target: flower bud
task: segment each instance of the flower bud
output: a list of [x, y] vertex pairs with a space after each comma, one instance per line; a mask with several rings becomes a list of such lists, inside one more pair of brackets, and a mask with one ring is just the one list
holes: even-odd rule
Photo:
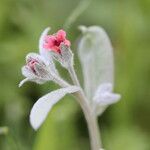
[[24, 80], [20, 82], [19, 86], [21, 86], [27, 81], [31, 81], [35, 82], [39, 84], [41, 84], [52, 79], [51, 74], [49, 66], [46, 60], [41, 56], [35, 53], [29, 53], [26, 57], [26, 65], [22, 67], [22, 74], [27, 78], [25, 79]]
[[55, 59], [59, 62], [60, 62], [63, 67], [68, 68], [68, 67], [73, 65], [73, 54], [69, 47], [67, 46], [63, 43], [60, 45], [61, 54], [56, 53], [52, 52], [54, 54], [52, 54]]
[[66, 32], [62, 30], [59, 30], [56, 34], [50, 35], [46, 35], [44, 41], [43, 47], [45, 50], [50, 51], [52, 55], [56, 60], [60, 62], [63, 67], [67, 68], [71, 65], [73, 64], [73, 55], [70, 49], [70, 41], [66, 39]]

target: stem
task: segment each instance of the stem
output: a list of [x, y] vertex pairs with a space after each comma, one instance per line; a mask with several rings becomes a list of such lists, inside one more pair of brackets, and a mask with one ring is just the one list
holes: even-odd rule
[[53, 77], [53, 81], [59, 85], [61, 87], [66, 87], [70, 86], [70, 84], [58, 76], [57, 76], [54, 74], [50, 75]]
[[62, 87], [66, 87], [70, 86], [70, 84], [62, 79], [58, 77], [56, 78], [55, 76], [54, 80], [58, 85]]
[[[97, 121], [97, 119], [90, 106], [87, 99], [84, 94], [83, 90], [80, 91], [73, 94], [77, 97], [78, 97], [77, 101], [78, 101], [82, 109], [85, 116], [85, 118], [87, 122], [89, 132], [91, 147], [92, 150], [100, 150], [100, 149], [102, 146], [100, 138], [100, 133]], [[79, 82], [73, 66], [73, 65], [69, 67], [68, 70], [72, 79], [74, 84], [80, 87], [80, 83]]]
[[72, 65], [68, 67], [68, 70], [70, 75], [72, 79], [74, 84], [80, 87], [80, 85], [79, 81], [75, 72], [75, 70], [73, 66], [74, 65]]

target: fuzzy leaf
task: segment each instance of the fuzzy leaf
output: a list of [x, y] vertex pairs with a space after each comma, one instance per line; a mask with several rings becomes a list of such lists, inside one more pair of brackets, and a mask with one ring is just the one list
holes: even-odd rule
[[95, 92], [99, 84], [106, 82], [113, 83], [113, 56], [112, 47], [109, 39], [105, 31], [100, 27], [96, 26], [92, 26], [87, 28], [83, 26], [80, 28], [83, 33], [83, 35], [78, 45], [79, 55], [81, 62], [84, 78], [84, 86], [86, 94], [89, 99], [92, 99], [93, 95]]
[[80, 90], [80, 88], [76, 86], [69, 86], [71, 87], [63, 88], [59, 89], [49, 93], [39, 99], [34, 105], [31, 111], [30, 116], [30, 122], [33, 128], [36, 130], [39, 128], [46, 118], [49, 112], [54, 105], [63, 97], [68, 93], [72, 93], [76, 92]]
[[50, 28], [48, 26], [42, 33], [39, 40], [39, 53], [43, 56], [47, 55], [46, 54], [46, 52], [44, 48], [43, 47], [44, 39], [46, 35], [47, 35], [50, 30]]
[[95, 110], [95, 112], [97, 115], [101, 115], [103, 112], [107, 107], [108, 106], [115, 103], [119, 101], [121, 97], [121, 95], [116, 93], [113, 93], [112, 88], [113, 88], [111, 83], [104, 83], [100, 85], [99, 86], [97, 89], [93, 98], [93, 102]]
[[53, 71], [57, 76], [58, 74], [58, 72], [53, 61], [53, 59], [50, 52], [45, 49], [44, 49], [43, 45], [45, 37], [48, 33], [50, 31], [50, 27], [47, 27], [42, 33], [39, 40], [39, 51], [40, 55], [44, 57], [46, 59], [50, 66], [51, 71]]

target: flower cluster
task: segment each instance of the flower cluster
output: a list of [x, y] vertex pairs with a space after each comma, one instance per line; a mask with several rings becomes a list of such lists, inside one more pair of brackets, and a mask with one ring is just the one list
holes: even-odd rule
[[29, 53], [26, 58], [26, 64], [22, 69], [22, 74], [27, 78], [20, 82], [19, 86], [21, 86], [27, 81], [32, 81], [41, 84], [47, 81], [52, 80], [60, 78], [54, 64], [53, 59], [54, 58], [59, 61], [62, 65], [63, 66], [67, 68], [70, 65], [72, 65], [73, 57], [72, 53], [70, 49], [70, 41], [66, 39], [66, 32], [63, 30], [62, 29], [60, 30], [56, 33], [52, 35], [47, 35], [49, 28], [46, 28], [43, 32], [40, 38], [39, 47], [39, 54], [33, 53]]

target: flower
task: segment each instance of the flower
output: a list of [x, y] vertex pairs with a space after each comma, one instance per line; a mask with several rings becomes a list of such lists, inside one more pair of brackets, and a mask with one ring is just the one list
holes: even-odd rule
[[41, 84], [47, 81], [51, 80], [51, 73], [50, 69], [49, 64], [43, 57], [35, 53], [29, 53], [26, 57], [26, 65], [22, 67], [22, 73], [26, 78], [20, 82], [19, 87], [23, 85], [26, 81], [31, 81]]
[[71, 44], [69, 40], [66, 39], [66, 33], [65, 31], [61, 29], [62, 30], [59, 30], [56, 34], [50, 35], [46, 35], [44, 41], [43, 47], [48, 50], [53, 51], [57, 53], [61, 54], [61, 49], [60, 45], [63, 43], [65, 46], [70, 47]]
[[46, 59], [50, 61], [51, 66], [52, 66], [55, 73], [56, 74], [58, 74], [56, 69], [55, 68], [55, 64], [54, 66], [52, 57], [53, 58], [58, 61], [61, 65], [67, 69], [71, 66], [73, 65], [73, 54], [70, 48], [70, 41], [66, 39], [66, 32], [63, 30], [62, 29], [60, 30], [56, 33], [52, 35], [48, 35], [50, 28], [46, 28], [42, 33], [39, 41], [39, 45], [40, 55], [41, 55]]

